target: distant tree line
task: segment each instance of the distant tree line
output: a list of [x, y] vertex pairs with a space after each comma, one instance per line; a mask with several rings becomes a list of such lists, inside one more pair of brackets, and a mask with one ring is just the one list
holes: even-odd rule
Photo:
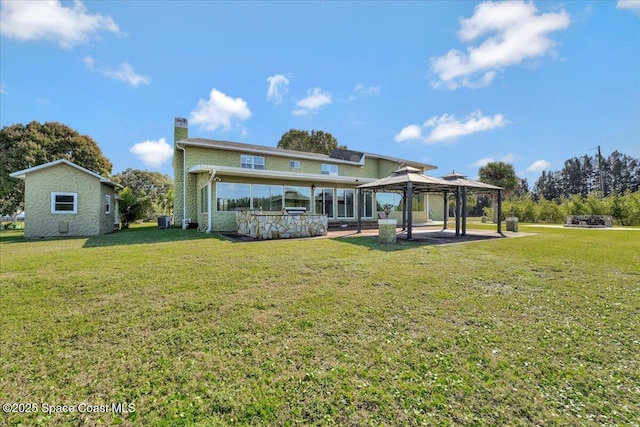
[[[479, 169], [480, 181], [504, 187], [503, 218], [512, 212], [523, 222], [563, 223], [568, 215], [610, 215], [616, 223], [624, 225], [640, 225], [640, 160], [615, 151], [607, 157], [585, 156], [568, 159], [560, 171], [544, 171], [530, 191], [526, 179], [517, 178], [511, 165], [501, 162], [492, 162]], [[493, 218], [494, 213], [489, 197], [479, 197], [476, 206], [471, 210], [470, 215], [484, 214]]]
[[[580, 158], [576, 157], [566, 160], [563, 168], [559, 171], [544, 171], [533, 187], [532, 191], [535, 199], [558, 200], [576, 195], [585, 198], [593, 192], [601, 192], [600, 170], [599, 159], [595, 156], [584, 155]], [[602, 156], [602, 186], [604, 190], [604, 196], [612, 194], [623, 194], [629, 191], [634, 193], [640, 189], [640, 160], [615, 151], [607, 157]]]

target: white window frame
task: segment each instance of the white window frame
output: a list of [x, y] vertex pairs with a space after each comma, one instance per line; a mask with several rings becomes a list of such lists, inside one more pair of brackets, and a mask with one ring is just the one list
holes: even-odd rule
[[[313, 193], [313, 205], [314, 213], [318, 215], [326, 215], [328, 219], [336, 219], [336, 192], [334, 188], [328, 187], [322, 187], [320, 188], [315, 188], [315, 191]], [[331, 212], [328, 213], [324, 211], [326, 201], [324, 196], [326, 191], [331, 191]], [[317, 195], [321, 195], [321, 208], [319, 213], [315, 207]]]
[[300, 169], [301, 165], [300, 166], [300, 161], [296, 160], [290, 160], [290, 167], [294, 169]]
[[[335, 192], [335, 196], [334, 198], [336, 206], [336, 217], [339, 219], [351, 219], [355, 218], [356, 212], [355, 189], [337, 188]], [[346, 197], [347, 192], [351, 192], [351, 201], [353, 213], [350, 217], [346, 215], [346, 203], [347, 195]], [[343, 216], [340, 215], [340, 210], [339, 206], [341, 201], [342, 198], [342, 203], [345, 209], [345, 215]], [[339, 196], [342, 191], [342, 197]]]
[[[363, 201], [363, 206], [362, 210], [363, 216], [361, 217], [367, 219], [374, 218], [376, 198], [374, 192], [370, 190], [364, 190], [362, 199]], [[369, 197], [369, 202], [367, 205], [367, 194]], [[369, 214], [367, 214], [367, 208], [369, 208]]]
[[247, 155], [241, 154], [241, 168], [248, 169], [262, 170], [266, 169], [265, 164], [265, 157], [261, 156], [257, 156]]
[[[51, 192], [51, 214], [77, 214], [78, 194], [73, 192]], [[73, 196], [73, 210], [56, 210], [56, 196]], [[62, 203], [64, 202], [59, 202]]]
[[105, 195], [105, 214], [110, 214], [111, 212], [111, 196], [109, 195]]
[[339, 174], [339, 170], [338, 165], [332, 164], [321, 164], [321, 174], [325, 175], [329, 175], [336, 176]]

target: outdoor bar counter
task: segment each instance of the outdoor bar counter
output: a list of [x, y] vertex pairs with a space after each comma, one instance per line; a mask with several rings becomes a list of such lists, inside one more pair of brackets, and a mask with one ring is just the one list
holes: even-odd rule
[[302, 213], [284, 213], [280, 214], [266, 213], [261, 213], [257, 211], [240, 211], [236, 213], [236, 218], [238, 233], [244, 235], [260, 240], [322, 236], [327, 234], [328, 220], [326, 215], [317, 215]]

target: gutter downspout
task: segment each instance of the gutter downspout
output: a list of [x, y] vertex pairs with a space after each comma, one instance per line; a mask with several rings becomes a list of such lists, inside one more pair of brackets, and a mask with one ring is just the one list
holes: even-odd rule
[[215, 176], [215, 169], [212, 169], [211, 174], [210, 172], [210, 177], [207, 183], [208, 195], [207, 207], [208, 215], [207, 221], [208, 226], [205, 232], [207, 233], [211, 233], [212, 229], [212, 189], [211, 185], [213, 180]]
[[180, 146], [176, 141], [176, 148], [177, 148], [183, 151], [183, 195], [182, 193], [183, 201], [183, 208], [182, 215], [183, 213], [182, 222], [182, 229], [186, 229], [185, 216], [186, 218], [186, 150], [184, 147], [180, 147]]

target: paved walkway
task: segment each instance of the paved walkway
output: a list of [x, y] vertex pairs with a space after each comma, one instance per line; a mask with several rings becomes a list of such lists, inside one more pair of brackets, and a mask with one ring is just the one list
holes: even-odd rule
[[[466, 236], [455, 236], [455, 229], [442, 230], [442, 222], [425, 225], [418, 225], [413, 228], [412, 237], [411, 241], [434, 245], [467, 243], [467, 242], [487, 240], [502, 238], [513, 238], [531, 236], [537, 233], [516, 232], [518, 233], [504, 231], [500, 235], [494, 230], [489, 230], [467, 229]], [[345, 239], [369, 237], [370, 238], [377, 238], [378, 234], [378, 228], [373, 228], [363, 229], [361, 233], [357, 233], [357, 230], [353, 228], [331, 228], [325, 236], [309, 237], [304, 239]], [[226, 238], [235, 242], [243, 242], [276, 241], [278, 240], [259, 240], [233, 233], [219, 233]], [[406, 232], [399, 227], [396, 229], [398, 242], [406, 241], [407, 237]]]
[[[486, 240], [501, 238], [511, 238], [531, 236], [537, 233], [533, 233], [517, 232], [518, 233], [503, 231], [501, 235], [492, 230], [487, 230], [467, 229], [466, 236], [455, 236], [455, 229], [450, 229], [444, 230], [440, 227], [419, 227], [413, 229], [411, 241], [432, 244], [445, 244], [464, 243], [473, 241]], [[361, 234], [352, 229], [350, 230], [330, 230], [326, 236], [320, 238], [345, 238], [374, 237], [378, 237], [378, 229], [373, 229], [363, 230]], [[397, 228], [397, 240], [406, 240], [407, 236], [406, 231]]]

